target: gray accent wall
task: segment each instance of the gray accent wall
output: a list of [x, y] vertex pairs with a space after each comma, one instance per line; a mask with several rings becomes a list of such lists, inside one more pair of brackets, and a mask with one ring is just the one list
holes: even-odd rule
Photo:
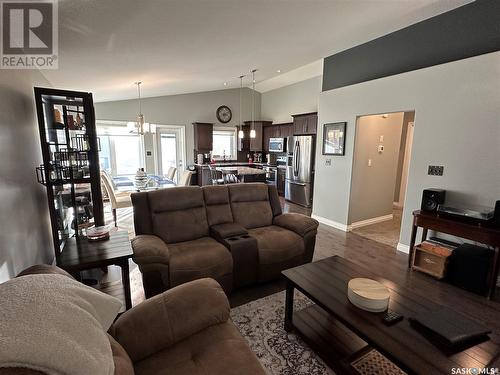
[[36, 182], [35, 168], [42, 160], [33, 90], [34, 85], [49, 86], [47, 82], [39, 72], [27, 70], [23, 71], [0, 70], [0, 196], [2, 200], [0, 215], [0, 283], [8, 280], [27, 267], [39, 263], [53, 263], [53, 251], [47, 201], [44, 187]]
[[[381, 217], [392, 214], [394, 192], [397, 181], [398, 164], [404, 112], [387, 114], [386, 118], [378, 114], [358, 118], [356, 126], [351, 192], [351, 202], [349, 213], [348, 224]], [[379, 145], [383, 145], [384, 149], [381, 153], [378, 150]], [[383, 141], [379, 140], [382, 135]]]
[[[500, 198], [500, 111], [499, 98], [500, 65], [500, 51], [345, 87], [321, 93], [319, 101], [319, 126], [325, 123], [347, 121], [346, 155], [342, 157], [321, 156], [322, 132], [318, 134], [313, 214], [328, 223], [346, 226], [348, 222], [356, 118], [361, 115], [415, 110], [415, 125], [400, 240], [400, 250], [406, 250], [410, 238], [412, 211], [419, 208], [423, 189], [431, 187], [444, 188], [450, 201], [491, 206]], [[444, 165], [444, 176], [427, 176], [427, 165]], [[326, 159], [332, 159], [332, 166], [326, 165]]]
[[[192, 164], [194, 160], [193, 151], [193, 122], [210, 122], [218, 126], [224, 126], [233, 127], [239, 124], [239, 89], [227, 89], [224, 90], [148, 98], [142, 99], [142, 109], [146, 122], [163, 125], [180, 125], [185, 127], [187, 164]], [[99, 120], [135, 121], [138, 111], [138, 100], [129, 100], [95, 103], [96, 117]], [[251, 120], [252, 90], [245, 87], [242, 92], [242, 121]], [[222, 105], [227, 105], [232, 111], [232, 120], [227, 124], [221, 124], [216, 117], [216, 109]], [[259, 120], [261, 116], [261, 94], [255, 91], [255, 119]]]
[[322, 77], [318, 76], [293, 84], [262, 93], [262, 119], [272, 121], [276, 123], [281, 123], [294, 121], [291, 115], [303, 113], [316, 112], [318, 108], [318, 100], [321, 89], [321, 85]]
[[500, 0], [478, 0], [465, 5], [360, 45], [325, 58], [324, 63], [323, 86], [324, 91], [431, 66], [467, 58], [500, 50]]

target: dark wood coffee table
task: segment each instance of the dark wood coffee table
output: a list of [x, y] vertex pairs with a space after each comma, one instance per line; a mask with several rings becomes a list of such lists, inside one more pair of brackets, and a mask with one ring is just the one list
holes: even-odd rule
[[[374, 348], [406, 372], [418, 374], [450, 374], [452, 368], [482, 368], [492, 364], [500, 354], [500, 346], [490, 340], [458, 353], [446, 353], [411, 327], [407, 318], [417, 313], [438, 309], [438, 305], [415, 293], [409, 289], [382, 278], [372, 272], [337, 256], [296, 267], [282, 272], [287, 282], [285, 309], [285, 330], [290, 331], [295, 329], [316, 352], [337, 372], [343, 374], [352, 372], [351, 362]], [[347, 294], [347, 282], [354, 277], [368, 277], [383, 283], [390, 291], [390, 308], [405, 316], [404, 320], [389, 327], [382, 323], [382, 313], [370, 313], [357, 308], [348, 301]], [[293, 301], [294, 289], [299, 290], [316, 304], [296, 312], [293, 311]]]

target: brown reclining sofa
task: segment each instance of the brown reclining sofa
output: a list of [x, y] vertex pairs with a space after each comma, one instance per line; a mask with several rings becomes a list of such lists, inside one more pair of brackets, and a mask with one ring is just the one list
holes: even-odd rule
[[[121, 315], [110, 328], [108, 337], [112, 351], [115, 368], [114, 375], [155, 375], [159, 374], [186, 375], [196, 374], [217, 375], [265, 375], [265, 371], [243, 337], [229, 318], [230, 310], [229, 303], [226, 296], [218, 284], [213, 279], [201, 279], [177, 287], [139, 304]], [[47, 265], [36, 265], [25, 270], [17, 276], [36, 274], [60, 274], [73, 277], [60, 268]], [[44, 372], [26, 368], [0, 367], [0, 375], [44, 375]]]
[[282, 270], [312, 261], [318, 224], [316, 220], [301, 214], [283, 213], [276, 188], [262, 183], [238, 184], [200, 187], [196, 186], [172, 188], [132, 194], [136, 237], [132, 241], [134, 260], [141, 270], [146, 298], [151, 297], [170, 288], [198, 278], [211, 277], [218, 281], [227, 294], [235, 288], [279, 278]]

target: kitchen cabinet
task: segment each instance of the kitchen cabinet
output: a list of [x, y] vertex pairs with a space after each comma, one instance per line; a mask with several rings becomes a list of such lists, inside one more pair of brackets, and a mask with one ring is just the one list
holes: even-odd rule
[[194, 139], [194, 150], [201, 152], [207, 152], [212, 151], [213, 147], [213, 123], [207, 123], [195, 122], [193, 123]]
[[286, 169], [284, 168], [279, 168], [278, 166], [277, 170], [277, 174], [276, 185], [278, 193], [278, 194], [283, 196], [285, 193], [285, 183]]
[[289, 136], [293, 136], [293, 123], [284, 123], [282, 124], [270, 124], [263, 127], [263, 151], [269, 152], [269, 142], [270, 138], [285, 138]]
[[250, 131], [252, 128], [252, 121], [245, 121], [243, 128], [245, 135], [243, 142], [238, 142], [241, 143], [241, 149], [239, 146], [239, 151], [245, 151], [247, 150], [252, 151], [259, 152], [263, 151], [263, 131], [265, 127], [269, 126], [272, 122], [268, 121], [253, 121], [253, 128], [256, 132], [256, 138], [250, 138]]
[[294, 135], [316, 134], [317, 124], [318, 119], [317, 112], [309, 113], [294, 115], [292, 116], [294, 120], [293, 123], [293, 131]]
[[284, 138], [291, 136], [293, 136], [293, 123], [286, 123], [284, 124], [280, 124], [279, 127], [279, 137]]
[[272, 136], [274, 130], [274, 126], [266, 126], [264, 127], [263, 128], [263, 151], [265, 152], [269, 152], [269, 141]]

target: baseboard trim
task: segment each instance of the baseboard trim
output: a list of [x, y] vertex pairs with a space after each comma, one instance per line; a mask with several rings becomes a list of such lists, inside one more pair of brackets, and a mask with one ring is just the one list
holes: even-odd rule
[[393, 214], [388, 214], [390, 215], [386, 215], [369, 219], [361, 221], [355, 222], [349, 225], [349, 231], [355, 229], [366, 226], [386, 221], [392, 220], [393, 218]]
[[397, 250], [404, 253], [409, 254], [409, 246], [401, 243], [398, 243], [397, 248]]
[[336, 222], [326, 218], [313, 214], [310, 216], [315, 219], [319, 222], [326, 225], [342, 231], [346, 232], [350, 231], [348, 225], [342, 223]]

